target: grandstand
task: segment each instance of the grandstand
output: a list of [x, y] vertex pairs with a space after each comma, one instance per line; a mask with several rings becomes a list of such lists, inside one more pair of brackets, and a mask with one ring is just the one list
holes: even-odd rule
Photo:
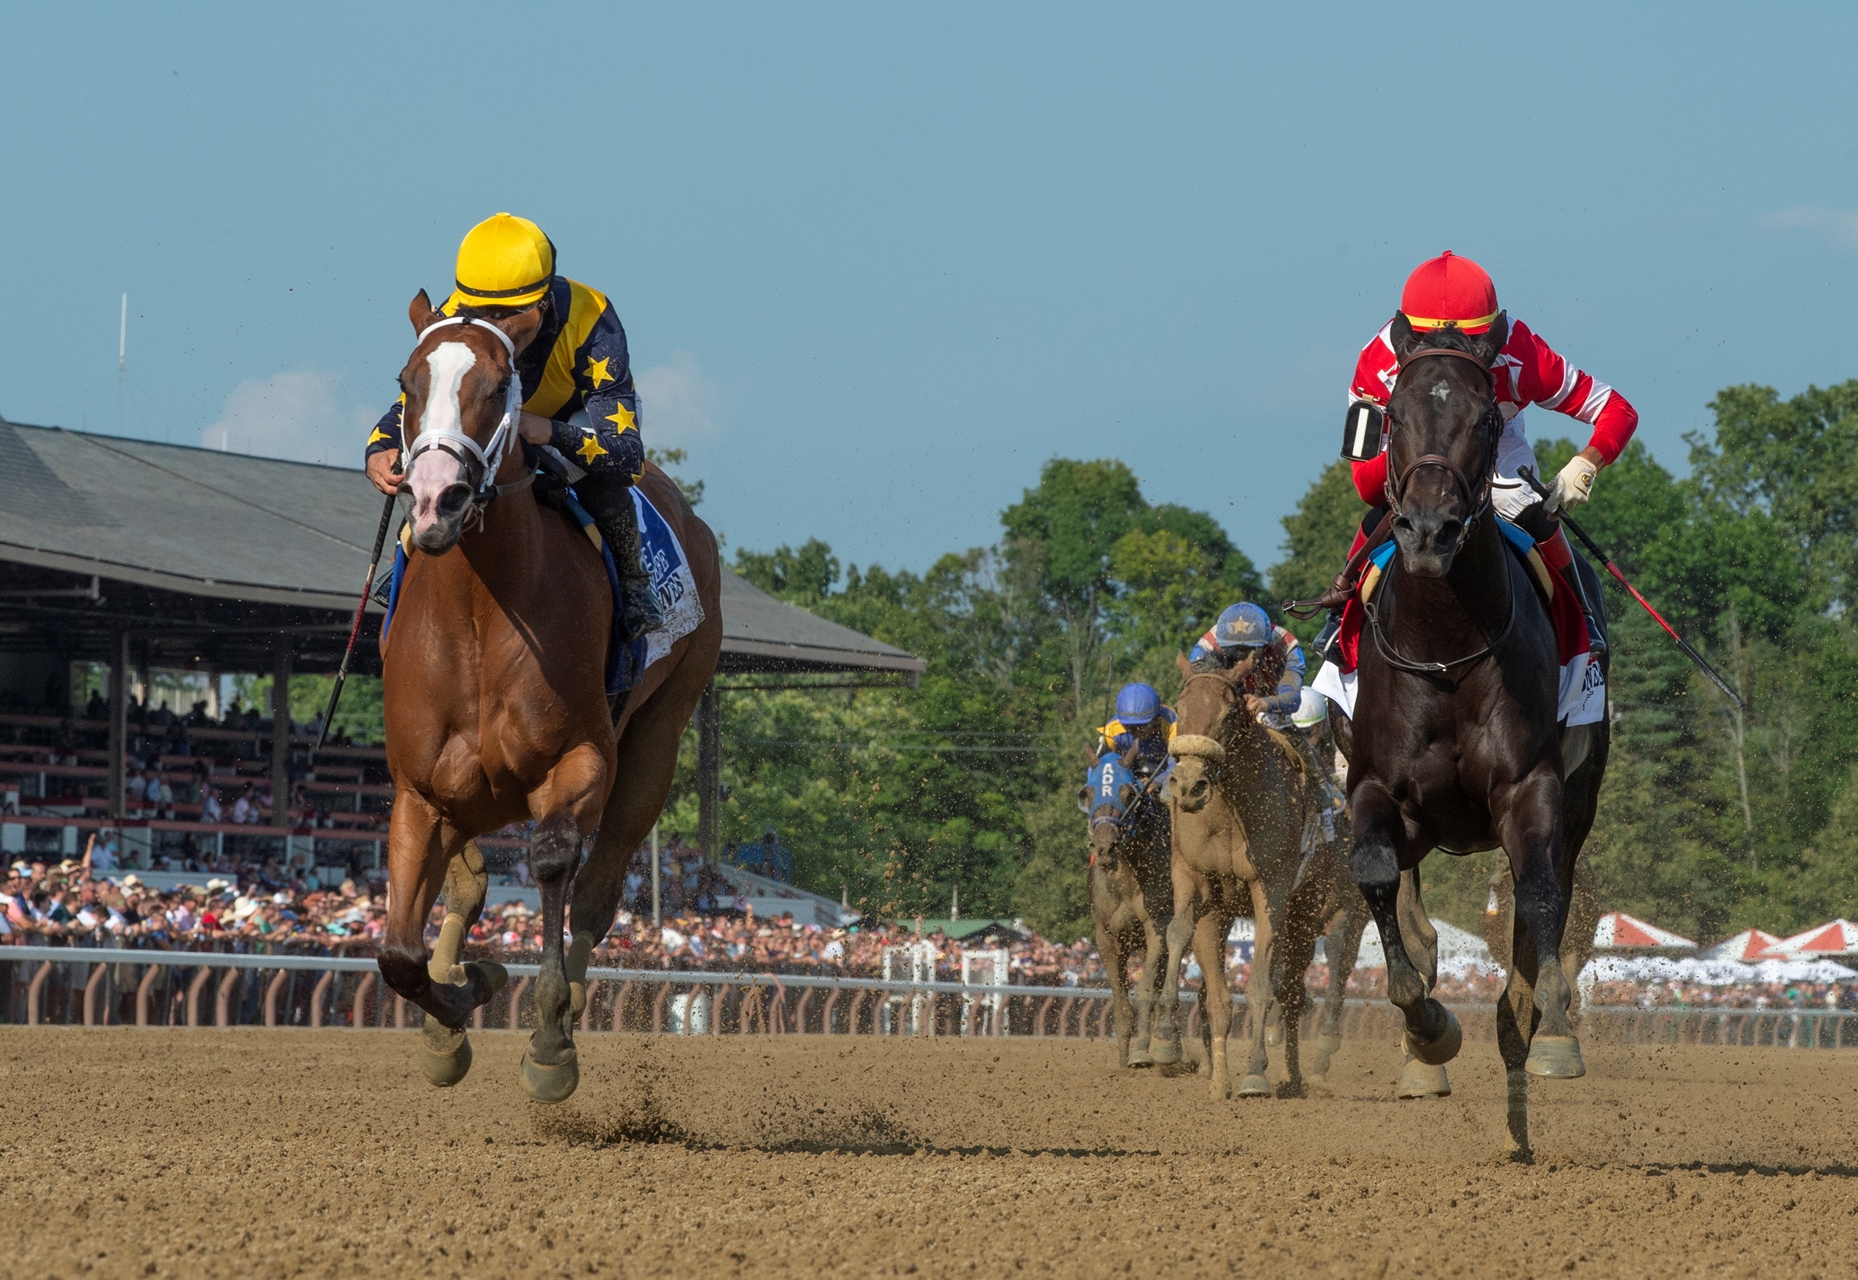
[[[7, 422], [0, 417], [0, 795], [5, 797], [0, 850], [76, 857], [89, 830], [120, 828], [125, 856], [141, 867], [168, 851], [255, 854], [342, 874], [378, 862], [392, 790], [380, 745], [339, 743], [310, 756], [313, 736], [288, 721], [288, 696], [230, 722], [216, 700], [220, 674], [270, 675], [286, 691], [294, 675], [332, 673], [341, 659], [382, 501], [358, 471]], [[717, 852], [722, 750], [718, 697], [731, 678], [815, 684], [914, 682], [926, 664], [919, 658], [771, 598], [725, 569], [722, 593], [724, 640], [718, 675], [699, 707], [702, 848]], [[205, 674], [204, 709], [151, 705], [155, 671]], [[352, 670], [378, 675], [379, 607], [369, 605]], [[258, 801], [265, 821], [213, 821], [208, 792]], [[76, 705], [92, 663], [108, 669], [108, 697]]]

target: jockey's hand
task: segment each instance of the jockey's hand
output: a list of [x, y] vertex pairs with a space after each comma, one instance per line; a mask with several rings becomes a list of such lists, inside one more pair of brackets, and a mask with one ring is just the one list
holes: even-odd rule
[[396, 449], [386, 449], [369, 456], [366, 461], [366, 473], [368, 478], [381, 493], [388, 496], [396, 494], [404, 478], [396, 468], [400, 457], [400, 451]]
[[1247, 711], [1254, 716], [1260, 715], [1266, 712], [1267, 708], [1265, 699], [1256, 695], [1246, 695], [1245, 704]]
[[519, 425], [519, 434], [525, 442], [535, 445], [548, 445], [553, 438], [553, 424], [550, 419], [526, 412], [522, 412]]
[[1588, 502], [1600, 465], [1599, 451], [1590, 446], [1573, 456], [1557, 475], [1550, 486], [1550, 492], [1544, 506], [1550, 516]]

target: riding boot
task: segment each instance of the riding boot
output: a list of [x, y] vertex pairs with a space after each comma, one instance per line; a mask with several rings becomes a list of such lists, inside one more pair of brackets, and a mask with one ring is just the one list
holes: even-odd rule
[[1337, 656], [1330, 652], [1338, 638], [1343, 616], [1339, 609], [1328, 613], [1323, 626], [1312, 640], [1311, 646], [1313, 653], [1327, 661], [1335, 661]]
[[1571, 562], [1560, 570], [1561, 578], [1569, 585], [1580, 608], [1586, 623], [1591, 653], [1597, 656], [1607, 651], [1608, 647], [1604, 632], [1598, 624], [1596, 612], [1587, 597], [1576, 566]]
[[636, 509], [628, 484], [589, 475], [575, 485], [576, 493], [610, 547], [619, 579], [622, 632], [627, 642], [665, 627], [666, 620], [649, 572], [644, 563]]

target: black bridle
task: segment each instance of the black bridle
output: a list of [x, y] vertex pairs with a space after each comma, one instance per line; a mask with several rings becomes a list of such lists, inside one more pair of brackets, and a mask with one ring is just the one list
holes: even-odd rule
[[[1452, 357], [1471, 362], [1484, 377], [1491, 393], [1488, 403], [1474, 427], [1481, 437], [1485, 455], [1480, 492], [1457, 464], [1443, 455], [1425, 454], [1414, 460], [1395, 476], [1390, 464], [1384, 490], [1390, 511], [1397, 517], [1402, 514], [1401, 500], [1415, 473], [1426, 466], [1444, 469], [1452, 478], [1470, 510], [1464, 523], [1463, 536], [1468, 536], [1477, 523], [1490, 510], [1497, 444], [1504, 424], [1496, 399], [1494, 376], [1484, 362], [1471, 353], [1449, 347], [1424, 348], [1402, 360], [1400, 373], [1403, 377], [1415, 361], [1429, 357]], [[1393, 398], [1390, 394], [1386, 413], [1390, 427], [1398, 425], [1392, 409]]]
[[[1491, 508], [1498, 442], [1504, 425], [1496, 399], [1494, 376], [1484, 362], [1471, 353], [1448, 347], [1424, 348], [1401, 361], [1402, 376], [1420, 359], [1439, 355], [1470, 361], [1483, 375], [1492, 395], [1474, 428], [1482, 438], [1484, 464], [1481, 469], [1481, 493], [1457, 464], [1443, 455], [1425, 454], [1410, 463], [1395, 476], [1390, 465], [1384, 492], [1393, 516], [1401, 515], [1400, 501], [1414, 474], [1424, 466], [1447, 470], [1470, 509], [1459, 537], [1467, 540], [1477, 523]], [[1452, 669], [1474, 663], [1491, 655], [1514, 628], [1517, 614], [1516, 593], [1512, 587], [1508, 617], [1501, 631], [1477, 652], [1444, 663], [1414, 661], [1399, 654], [1386, 634], [1373, 600], [1362, 602], [1378, 650], [1389, 665], [1409, 673], [1437, 677], [1447, 676]], [[1395, 425], [1390, 394], [1387, 412], [1389, 424]]]

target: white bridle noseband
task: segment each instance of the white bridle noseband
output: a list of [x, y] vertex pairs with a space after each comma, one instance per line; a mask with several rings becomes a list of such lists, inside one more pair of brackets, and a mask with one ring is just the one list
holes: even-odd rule
[[534, 477], [502, 487], [494, 485], [511, 438], [517, 432], [523, 401], [521, 378], [515, 367], [516, 348], [512, 339], [493, 323], [476, 317], [453, 317], [434, 323], [419, 333], [416, 345], [422, 344], [430, 333], [449, 326], [478, 326], [494, 334], [509, 353], [511, 368], [503, 416], [488, 445], [481, 446], [462, 431], [453, 427], [422, 429], [407, 450], [401, 469], [409, 475], [419, 455], [434, 448], [453, 457], [463, 466], [474, 460], [482, 469], [482, 475], [473, 495], [474, 504], [481, 506], [508, 489], [514, 489]]

